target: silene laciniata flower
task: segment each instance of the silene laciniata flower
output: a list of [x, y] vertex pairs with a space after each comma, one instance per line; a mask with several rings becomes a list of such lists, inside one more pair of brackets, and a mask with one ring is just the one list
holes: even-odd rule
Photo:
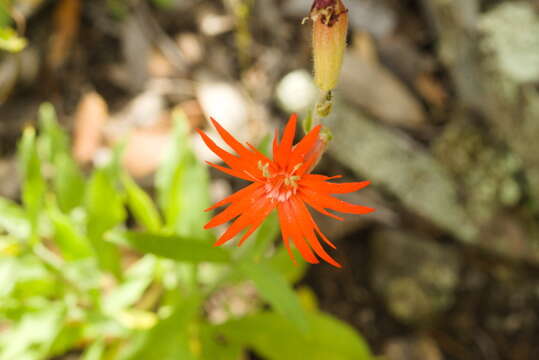
[[252, 182], [251, 184], [215, 204], [205, 211], [228, 205], [225, 209], [215, 216], [204, 226], [207, 230], [235, 219], [214, 245], [219, 246], [230, 240], [243, 230], [246, 230], [239, 241], [239, 246], [259, 227], [272, 210], [277, 209], [283, 241], [292, 259], [295, 260], [290, 248], [290, 240], [308, 263], [319, 263], [318, 257], [337, 267], [342, 267], [326, 252], [318, 238], [334, 249], [334, 244], [323, 234], [312, 217], [307, 205], [323, 214], [339, 220], [344, 220], [326, 210], [331, 210], [355, 214], [365, 214], [374, 211], [372, 208], [351, 204], [331, 196], [333, 194], [354, 192], [367, 186], [371, 182], [334, 183], [327, 181], [341, 176], [330, 177], [309, 173], [318, 161], [325, 147], [325, 143], [320, 137], [321, 125], [316, 126], [297, 144], [293, 145], [297, 121], [296, 116], [292, 115], [287, 124], [282, 138], [279, 143], [277, 131], [273, 142], [273, 160], [267, 157], [250, 144], [242, 145], [215, 120], [211, 119], [219, 134], [236, 154], [231, 154], [215, 144], [204, 132], [197, 130], [208, 147], [223, 160], [227, 167], [208, 162], [208, 164], [229, 175]]

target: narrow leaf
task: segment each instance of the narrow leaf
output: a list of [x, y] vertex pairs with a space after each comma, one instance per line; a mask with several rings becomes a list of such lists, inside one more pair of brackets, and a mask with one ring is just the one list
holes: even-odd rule
[[0, 197], [0, 229], [17, 238], [22, 239], [27, 238], [30, 234], [30, 224], [27, 215], [23, 209], [18, 205], [9, 200]]
[[373, 358], [366, 343], [350, 326], [330, 316], [317, 312], [307, 314], [308, 325], [311, 331], [307, 333], [302, 333], [287, 320], [285, 316], [269, 312], [251, 316], [238, 320], [231, 321], [217, 327], [222, 335], [229, 341], [242, 344], [251, 348], [259, 355], [269, 360], [296, 359], [324, 360], [328, 359], [337, 360], [372, 360]]
[[122, 178], [124, 187], [127, 195], [127, 204], [136, 220], [149, 231], [155, 232], [160, 230], [162, 225], [160, 216], [153, 202], [146, 192], [139, 187], [127, 174]]
[[189, 146], [189, 140], [188, 123], [185, 116], [181, 111], [174, 112], [175, 127], [172, 141], [163, 163], [156, 176], [156, 184], [159, 204], [164, 214], [167, 228], [179, 235], [190, 236], [209, 241], [213, 240], [212, 233], [204, 230], [203, 226], [209, 219], [209, 214], [202, 211], [209, 206], [209, 178], [206, 166], [201, 163], [194, 155]]
[[209, 243], [195, 239], [187, 238], [175, 235], [164, 235], [149, 233], [126, 232], [122, 237], [128, 245], [144, 253], [151, 253], [163, 257], [179, 261], [194, 262], [228, 262], [230, 258], [228, 251], [220, 247], [214, 247]]
[[95, 171], [89, 183], [85, 201], [85, 205], [87, 213], [87, 227], [86, 231], [97, 255], [100, 266], [103, 270], [110, 271], [119, 277], [120, 271], [119, 254], [116, 245], [104, 240], [105, 233], [124, 221], [126, 216], [122, 198], [117, 189], [110, 174], [109, 169], [103, 168]]
[[60, 209], [65, 213], [69, 212], [74, 208], [83, 204], [85, 193], [85, 180], [82, 173], [73, 159], [69, 154], [60, 153], [55, 159], [55, 172], [53, 180], [53, 186], [56, 194]]
[[171, 315], [161, 321], [150, 330], [139, 334], [131, 343], [120, 357], [120, 360], [175, 360], [179, 359], [190, 360], [196, 360], [191, 344], [189, 333], [189, 326], [193, 321], [200, 307], [200, 299], [195, 297], [190, 297], [183, 300], [176, 304]]
[[93, 256], [94, 253], [89, 242], [71, 220], [68, 216], [60, 212], [56, 205], [51, 204], [49, 210], [49, 217], [53, 226], [53, 239], [62, 254], [63, 258], [69, 261], [78, 260]]
[[308, 327], [304, 312], [295, 293], [284, 277], [270, 265], [264, 262], [258, 263], [244, 262], [239, 264], [239, 268], [246, 278], [252, 280], [260, 294], [276, 311], [284, 316], [292, 322], [296, 327], [302, 331], [306, 331]]
[[18, 155], [23, 177], [22, 192], [22, 201], [29, 218], [31, 229], [30, 240], [33, 244], [38, 241], [39, 231], [38, 227], [39, 223], [39, 216], [44, 204], [44, 196], [46, 189], [46, 185], [41, 170], [41, 162], [38, 155], [36, 143], [35, 129], [30, 127], [24, 130], [22, 139], [19, 145]]

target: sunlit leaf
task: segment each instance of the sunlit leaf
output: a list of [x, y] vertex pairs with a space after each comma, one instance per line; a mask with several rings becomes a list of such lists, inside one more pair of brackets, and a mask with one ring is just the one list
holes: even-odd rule
[[127, 348], [120, 358], [120, 360], [175, 360], [179, 359], [186, 360], [192, 360], [196, 359], [195, 353], [197, 348], [196, 339], [191, 337], [189, 332], [190, 326], [199, 311], [200, 303], [200, 299], [195, 297], [191, 297], [179, 302], [168, 317], [158, 322], [151, 330], [137, 334]]
[[[15, 284], [14, 279], [16, 277], [17, 269], [17, 260], [12, 258], [4, 258], [0, 263], [0, 284], [4, 284], [0, 288], [0, 299], [4, 298], [10, 294]], [[0, 309], [2, 308], [3, 304], [0, 304]]]
[[12, 4], [12, 0], [3, 0], [1, 1], [0, 2], [0, 28], [9, 26], [12, 23], [10, 13], [10, 8]]
[[55, 339], [50, 348], [49, 353], [50, 357], [61, 355], [68, 351], [76, 345], [83, 337], [83, 328], [84, 324], [80, 322], [65, 322], [63, 326], [58, 333]]
[[10, 296], [17, 299], [24, 300], [39, 296], [49, 296], [53, 294], [59, 295], [62, 291], [62, 287], [58, 284], [57, 280], [54, 276], [48, 269], [45, 264], [35, 257], [28, 254], [17, 257], [13, 274], [8, 283], [14, 284]]
[[217, 332], [213, 326], [207, 325], [202, 325], [201, 330], [202, 352], [201, 359], [206, 360], [235, 360], [242, 359], [242, 354], [244, 351], [243, 346], [237, 343], [231, 343], [223, 340], [223, 337]]
[[43, 208], [46, 186], [41, 169], [41, 162], [39, 158], [36, 143], [36, 137], [34, 128], [29, 127], [24, 130], [22, 139], [19, 145], [18, 155], [23, 179], [22, 190], [22, 201], [30, 222], [31, 228], [31, 242], [34, 243], [38, 240], [38, 230], [40, 212]]
[[280, 272], [288, 281], [293, 284], [303, 278], [308, 267], [306, 263], [297, 249], [293, 248], [291, 250], [295, 256], [296, 262], [292, 261], [288, 252], [285, 246], [282, 245], [277, 248], [277, 250], [267, 261], [271, 264], [273, 268]]
[[330, 316], [317, 312], [305, 314], [310, 329], [309, 333], [304, 333], [290, 323], [285, 316], [274, 313], [264, 313], [251, 316], [238, 320], [231, 321], [217, 327], [223, 337], [235, 343], [239, 343], [254, 349], [256, 353], [268, 360], [297, 359], [325, 360], [329, 359], [336, 360], [369, 360], [373, 358], [364, 340], [348, 325]]
[[30, 226], [27, 215], [21, 207], [10, 200], [6, 199], [0, 197], [0, 229], [17, 238], [23, 239], [27, 238], [30, 234]]
[[81, 358], [81, 360], [102, 360], [105, 350], [105, 343], [104, 341], [100, 339], [100, 340], [94, 342], [94, 343], [87, 347], [84, 353]]
[[129, 176], [126, 175], [122, 178], [124, 187], [127, 195], [127, 204], [133, 215], [138, 222], [146, 228], [146, 230], [154, 232], [159, 231], [162, 225], [160, 216], [153, 202], [146, 192], [139, 187]]
[[64, 259], [69, 261], [82, 259], [93, 256], [94, 252], [89, 241], [81, 232], [69, 217], [58, 210], [55, 204], [50, 204], [48, 213], [53, 227], [53, 240], [58, 247]]
[[38, 146], [40, 153], [42, 159], [51, 163], [53, 163], [57, 155], [61, 154], [65, 154], [69, 152], [69, 141], [67, 135], [58, 123], [56, 112], [52, 104], [48, 103], [43, 103], [39, 109], [39, 124], [40, 134], [38, 142]]
[[141, 296], [147, 288], [151, 281], [156, 262], [155, 257], [151, 256], [148, 256], [143, 258], [130, 268], [123, 283], [104, 296], [102, 303], [103, 311], [111, 315], [116, 315], [123, 310], [134, 304]]
[[167, 228], [181, 235], [195, 236], [200, 239], [211, 240], [212, 233], [203, 229], [203, 225], [208, 221], [209, 217], [203, 210], [209, 206], [209, 178], [207, 168], [194, 155], [189, 146], [188, 123], [184, 114], [177, 110], [173, 115], [175, 120], [175, 128], [172, 141], [163, 163], [156, 175], [156, 186], [158, 193], [158, 200], [166, 221]]
[[53, 179], [53, 185], [58, 201], [60, 209], [64, 212], [67, 213], [76, 207], [82, 205], [85, 193], [85, 181], [82, 173], [73, 159], [69, 154], [59, 154], [55, 160], [55, 175]]
[[308, 327], [304, 312], [295, 293], [284, 277], [270, 265], [264, 262], [259, 263], [247, 262], [243, 262], [239, 264], [239, 268], [246, 278], [253, 281], [260, 294], [276, 311], [284, 316], [302, 331], [306, 331]]
[[0, 28], [0, 50], [5, 50], [11, 52], [19, 52], [25, 48], [27, 44], [27, 40], [24, 38], [19, 36], [16, 31], [11, 28], [3, 27], [5, 28]]
[[126, 244], [144, 253], [148, 253], [179, 261], [192, 262], [226, 262], [230, 260], [228, 251], [220, 247], [214, 247], [209, 243], [196, 240], [175, 235], [165, 235], [149, 233], [127, 232], [121, 236]]
[[63, 306], [59, 304], [55, 304], [47, 307], [39, 311], [25, 314], [18, 324], [10, 331], [2, 335], [0, 339], [0, 349], [4, 349], [0, 352], [0, 358], [4, 360], [36, 359], [45, 359], [51, 347], [61, 328], [65, 310]]
[[122, 197], [118, 190], [110, 173], [110, 169], [102, 168], [95, 171], [89, 182], [85, 200], [85, 206], [87, 213], [87, 235], [91, 242], [97, 255], [98, 261], [102, 269], [120, 275], [120, 257], [116, 245], [104, 240], [105, 233], [124, 221], [126, 216]]
[[45, 103], [40, 106], [39, 113], [39, 119], [40, 133], [37, 144], [41, 159], [53, 165], [52, 178], [53, 185], [60, 209], [66, 213], [70, 211], [75, 207], [81, 205], [84, 197], [84, 190], [85, 182], [82, 173], [73, 159], [71, 155], [71, 145], [67, 134], [61, 127], [58, 122], [56, 113], [53, 106], [49, 103]]

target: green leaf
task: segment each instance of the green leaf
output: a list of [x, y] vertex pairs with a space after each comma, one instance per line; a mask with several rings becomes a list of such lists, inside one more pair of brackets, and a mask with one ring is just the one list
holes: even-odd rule
[[110, 173], [110, 169], [102, 168], [95, 171], [90, 180], [85, 199], [85, 206], [87, 213], [87, 224], [86, 233], [92, 244], [96, 253], [100, 267], [105, 271], [109, 271], [118, 276], [120, 275], [120, 258], [116, 245], [104, 240], [105, 233], [121, 223], [125, 220], [126, 214], [123, 205], [123, 199], [114, 183], [113, 178]]
[[49, 103], [43, 103], [39, 109], [39, 122], [41, 133], [38, 140], [38, 147], [41, 159], [53, 165], [54, 169], [52, 181], [53, 185], [58, 201], [60, 209], [66, 213], [83, 203], [85, 182], [82, 173], [73, 159], [70, 152], [71, 148], [68, 136], [58, 123], [57, 116], [53, 106]]
[[0, 358], [4, 360], [36, 359], [42, 359], [46, 358], [53, 343], [61, 328], [65, 314], [65, 310], [63, 306], [59, 304], [53, 304], [39, 311], [25, 314], [18, 324], [8, 332], [2, 335], [0, 342]]
[[207, 324], [201, 326], [201, 332], [202, 350], [201, 359], [206, 360], [237, 360], [243, 358], [243, 348], [240, 344], [223, 341], [223, 337], [216, 331], [215, 327]]
[[11, 20], [10, 11], [12, 0], [4, 0], [0, 1], [0, 28], [6, 27], [10, 25], [11, 25], [12, 21]]
[[266, 134], [257, 146], [258, 150], [268, 157], [271, 158], [272, 146], [272, 135], [268, 134]]
[[173, 114], [175, 121], [175, 128], [171, 144], [164, 161], [156, 176], [156, 184], [159, 205], [163, 211], [167, 228], [179, 235], [188, 236], [194, 236], [199, 239], [208, 240], [213, 240], [212, 233], [203, 229], [204, 224], [209, 220], [209, 214], [202, 211], [209, 206], [209, 178], [207, 167], [198, 161], [189, 147], [188, 126], [185, 115], [179, 111]]
[[169, 9], [171, 8], [174, 3], [174, 0], [153, 0], [153, 3], [158, 7], [164, 10]]
[[287, 279], [289, 283], [293, 284], [297, 282], [303, 278], [308, 267], [307, 261], [306, 263], [303, 259], [300, 253], [296, 248], [292, 248], [291, 250], [294, 254], [296, 261], [295, 263], [291, 258], [285, 246], [281, 245], [277, 250], [274, 255], [267, 260], [271, 265], [275, 269], [281, 273]]
[[44, 204], [44, 197], [46, 189], [46, 185], [41, 170], [41, 162], [38, 155], [36, 144], [35, 128], [28, 127], [24, 130], [22, 139], [19, 145], [18, 155], [23, 177], [22, 192], [22, 201], [30, 222], [31, 229], [30, 240], [32, 244], [38, 242], [38, 235], [39, 216]]
[[10, 200], [6, 199], [0, 197], [0, 230], [4, 230], [9, 234], [17, 238], [22, 239], [27, 238], [30, 234], [30, 226], [27, 215], [21, 207]]
[[195, 360], [196, 358], [193, 352], [197, 340], [190, 335], [190, 328], [192, 328], [193, 322], [200, 308], [200, 299], [196, 297], [189, 297], [179, 302], [173, 309], [171, 315], [160, 321], [150, 330], [146, 332], [138, 334], [128, 346], [124, 353], [120, 356], [120, 360], [175, 360], [179, 359], [186, 360]]
[[306, 320], [304, 311], [295, 293], [284, 277], [270, 265], [264, 262], [259, 263], [245, 262], [241, 262], [238, 267], [247, 279], [252, 280], [261, 296], [279, 313], [286, 317], [290, 321], [299, 329], [305, 332], [309, 328]]
[[365, 341], [348, 325], [328, 315], [319, 312], [306, 314], [310, 331], [306, 333], [301, 332], [282, 315], [268, 312], [247, 317], [239, 320], [235, 320], [216, 327], [227, 340], [247, 346], [253, 349], [261, 356], [269, 360], [296, 359], [324, 360], [328, 359], [337, 360], [369, 360], [373, 358]]
[[102, 306], [104, 312], [113, 316], [136, 303], [140, 298], [151, 282], [156, 264], [156, 258], [153, 256], [145, 256], [130, 268], [123, 283], [105, 295], [103, 299]]
[[99, 339], [89, 346], [86, 350], [82, 356], [82, 360], [102, 360], [105, 352], [105, 342], [101, 339]]
[[76, 207], [81, 206], [84, 200], [85, 192], [85, 180], [82, 173], [73, 159], [69, 154], [60, 153], [56, 156], [55, 163], [55, 172], [53, 180], [53, 185], [57, 198], [60, 209], [66, 214]]
[[228, 262], [230, 258], [228, 251], [220, 247], [214, 247], [209, 243], [190, 238], [186, 238], [175, 235], [165, 235], [150, 233], [127, 232], [121, 236], [125, 242], [130, 246], [144, 253], [149, 253], [178, 261], [193, 262]]
[[62, 254], [63, 258], [69, 261], [78, 260], [90, 257], [94, 255], [94, 252], [89, 241], [81, 232], [69, 217], [60, 212], [55, 204], [51, 204], [48, 211], [49, 217], [53, 226], [53, 239]]
[[53, 356], [57, 356], [61, 355], [65, 353], [75, 346], [77, 343], [83, 339], [83, 329], [84, 323], [78, 322], [66, 322], [60, 330], [54, 341], [51, 346], [49, 351], [49, 355]]
[[26, 301], [29, 299], [37, 297], [59, 296], [63, 292], [63, 287], [58, 283], [57, 279], [51, 271], [50, 271], [42, 261], [36, 257], [29, 254], [24, 254], [16, 258], [17, 261], [14, 264], [12, 277], [10, 279], [9, 283], [13, 285], [11, 292], [8, 296], [15, 299]]
[[11, 28], [0, 28], [0, 50], [5, 50], [11, 52], [19, 52], [25, 48], [27, 44], [27, 40], [25, 38], [18, 36], [17, 32]]
[[[3, 258], [0, 262], [0, 283], [4, 285], [0, 289], [0, 299], [3, 299], [10, 295], [12, 291], [15, 286], [15, 280], [17, 276], [18, 259], [12, 258]], [[0, 303], [0, 312], [6, 304]]]
[[149, 231], [156, 232], [160, 230], [162, 225], [160, 216], [153, 202], [146, 192], [139, 187], [128, 175], [122, 177], [124, 189], [125, 188], [127, 196], [127, 204], [136, 220], [141, 224]]
[[41, 133], [39, 137], [38, 146], [42, 159], [51, 163], [54, 163], [55, 158], [60, 154], [65, 154], [70, 151], [69, 140], [67, 135], [62, 128], [58, 124], [56, 112], [52, 104], [45, 102], [39, 107], [39, 128]]

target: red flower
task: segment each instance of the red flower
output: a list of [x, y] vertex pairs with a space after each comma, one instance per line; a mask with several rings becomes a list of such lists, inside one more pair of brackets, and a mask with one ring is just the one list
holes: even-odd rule
[[292, 240], [304, 259], [310, 263], [319, 263], [317, 256], [334, 266], [341, 267], [323, 248], [318, 237], [334, 249], [334, 244], [322, 233], [310, 214], [306, 204], [318, 211], [339, 220], [344, 220], [325, 209], [356, 214], [365, 214], [374, 211], [372, 208], [351, 204], [330, 196], [331, 194], [346, 193], [356, 191], [367, 186], [369, 181], [349, 183], [332, 183], [327, 181], [341, 176], [330, 177], [309, 173], [323, 152], [323, 144], [319, 137], [321, 126], [316, 126], [297, 144], [293, 145], [296, 126], [296, 116], [292, 115], [284, 131], [282, 139], [279, 144], [277, 130], [273, 144], [273, 160], [269, 159], [250, 144], [246, 147], [239, 142], [216, 121], [210, 119], [223, 140], [238, 154], [234, 155], [216, 145], [204, 132], [197, 130], [207, 146], [230, 167], [225, 167], [208, 162], [208, 164], [227, 174], [252, 182], [251, 184], [210, 207], [207, 211], [229, 204], [226, 208], [205, 225], [205, 229], [213, 228], [229, 221], [235, 219], [214, 245], [219, 246], [232, 239], [242, 230], [246, 230], [238, 245], [240, 245], [258, 228], [273, 209], [277, 209], [284, 243], [292, 259], [294, 260], [288, 241]]

